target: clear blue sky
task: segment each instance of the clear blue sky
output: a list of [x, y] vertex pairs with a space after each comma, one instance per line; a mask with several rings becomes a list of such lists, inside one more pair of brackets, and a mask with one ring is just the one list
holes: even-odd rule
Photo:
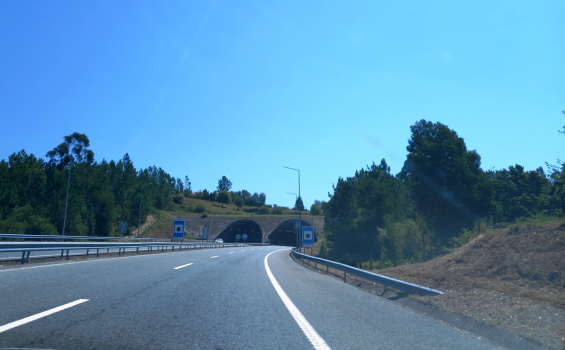
[[295, 198], [285, 192], [297, 192], [297, 175], [282, 165], [301, 169], [302, 198], [308, 206], [316, 199], [325, 200], [339, 177], [352, 176], [356, 170], [385, 157], [395, 174], [403, 166], [411, 125], [420, 119], [442, 122], [454, 130], [481, 155], [483, 169], [501, 169], [517, 163], [530, 170], [565, 157], [565, 136], [557, 133], [565, 121], [565, 35], [565, 1], [256, 1], [78, 1], [0, 0], [0, 159], [22, 149], [42, 157], [73, 131], [87, 134], [97, 161], [121, 159], [128, 152], [137, 168], [156, 165], [176, 177], [190, 176], [194, 190], [214, 189], [223, 174], [233, 182], [234, 188], [267, 193], [267, 203], [290, 206]]

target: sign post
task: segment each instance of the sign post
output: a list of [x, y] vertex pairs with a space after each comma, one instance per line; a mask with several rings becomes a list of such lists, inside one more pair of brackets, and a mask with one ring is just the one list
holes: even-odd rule
[[312, 248], [314, 244], [314, 228], [310, 226], [303, 226], [302, 229], [302, 247], [305, 248]]
[[172, 240], [175, 241], [181, 241], [184, 239], [184, 235], [185, 221], [183, 220], [174, 220], [173, 231], [173, 236]]

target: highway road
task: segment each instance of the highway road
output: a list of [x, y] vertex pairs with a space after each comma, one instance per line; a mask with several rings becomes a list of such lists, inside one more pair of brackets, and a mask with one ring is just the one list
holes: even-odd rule
[[0, 271], [0, 348], [59, 349], [409, 349], [500, 349], [469, 334], [344, 283], [337, 278], [318, 273], [299, 265], [290, 258], [288, 247], [267, 246], [213, 249], [55, 263], [2, 267]]

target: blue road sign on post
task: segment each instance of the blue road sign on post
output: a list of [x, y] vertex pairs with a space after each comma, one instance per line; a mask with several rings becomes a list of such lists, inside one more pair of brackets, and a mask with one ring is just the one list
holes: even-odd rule
[[245, 243], [245, 241], [248, 237], [247, 234], [244, 233], [242, 236], [242, 238], [244, 241]]
[[303, 226], [302, 229], [302, 247], [305, 248], [309, 248], [313, 247], [314, 241], [314, 228], [310, 226]]
[[173, 232], [173, 236], [172, 240], [175, 241], [181, 241], [184, 239], [184, 235], [185, 221], [183, 220], [175, 220], [174, 223]]

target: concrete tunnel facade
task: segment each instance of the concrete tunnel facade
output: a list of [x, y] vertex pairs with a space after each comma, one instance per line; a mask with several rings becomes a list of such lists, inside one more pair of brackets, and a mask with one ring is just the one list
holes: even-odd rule
[[[185, 233], [197, 239], [202, 239], [202, 231], [204, 227], [209, 227], [209, 239], [213, 240], [220, 238], [227, 242], [235, 242], [236, 235], [246, 233], [248, 237], [247, 243], [269, 243], [280, 245], [295, 246], [296, 242], [296, 229], [298, 221], [296, 217], [282, 216], [225, 216], [221, 217], [217, 216], [210, 216], [203, 218], [199, 216], [182, 216], [178, 219], [185, 221]], [[315, 241], [318, 234], [324, 230], [324, 216], [303, 216], [301, 221], [303, 226], [313, 226], [315, 233]], [[176, 215], [167, 214], [172, 218], [177, 219]]]

